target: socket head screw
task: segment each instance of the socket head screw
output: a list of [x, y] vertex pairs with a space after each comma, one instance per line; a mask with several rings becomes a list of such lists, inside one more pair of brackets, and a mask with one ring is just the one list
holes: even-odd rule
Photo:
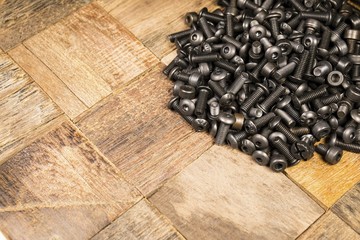
[[219, 82], [227, 79], [228, 77], [228, 75], [226, 71], [220, 68], [216, 68], [212, 73], [211, 72], [210, 79], [215, 82]]
[[277, 103], [276, 107], [280, 109], [282, 109], [286, 106], [288, 106], [291, 102], [291, 97], [287, 95], [287, 96], [284, 97], [281, 101]]
[[309, 49], [311, 46], [315, 46], [318, 45], [319, 42], [315, 35], [309, 34], [307, 35], [305, 35], [303, 39], [303, 45], [307, 48]]
[[331, 115], [333, 113], [333, 109], [329, 106], [326, 106], [326, 105], [322, 107], [317, 110], [317, 112], [318, 116], [322, 119], [328, 119]]
[[267, 138], [264, 136], [260, 134], [256, 134], [252, 136], [252, 141], [255, 145], [256, 148], [262, 150], [268, 148], [269, 144]]
[[328, 74], [327, 79], [327, 83], [328, 81], [329, 85], [334, 86], [340, 86], [344, 81], [344, 75], [339, 71], [332, 71]]
[[324, 160], [328, 163], [332, 165], [333, 165], [339, 162], [342, 157], [343, 153], [343, 151], [341, 148], [334, 146], [330, 146], [323, 144], [318, 144], [315, 148], [316, 152], [317, 152], [322, 155]]
[[264, 26], [260, 25], [255, 25], [250, 28], [249, 34], [250, 38], [254, 41], [258, 41], [262, 38], [266, 36], [266, 28]]
[[193, 115], [193, 114], [195, 110], [195, 103], [189, 99], [181, 99], [179, 103], [180, 111], [181, 109], [182, 114], [186, 116], [190, 116]]
[[355, 141], [356, 131], [356, 129], [355, 128], [350, 126], [350, 127], [345, 128], [342, 135], [342, 140], [343, 138], [344, 143], [351, 143]]
[[252, 155], [252, 154], [256, 149], [255, 145], [254, 144], [251, 140], [247, 139], [244, 139], [241, 141], [240, 148], [245, 154]]
[[239, 143], [235, 137], [233, 133], [228, 133], [227, 138], [226, 136], [226, 140], [227, 144], [231, 146], [232, 148], [237, 149], [239, 148]]
[[270, 160], [270, 167], [273, 171], [277, 172], [281, 172], [285, 170], [287, 167], [288, 166], [286, 158], [281, 154], [274, 150], [272, 153]]
[[331, 127], [330, 126], [326, 121], [322, 120], [321, 120], [314, 124], [312, 128], [312, 133], [314, 137], [318, 140], [325, 137], [329, 135], [331, 131]]
[[252, 157], [259, 165], [264, 166], [268, 165], [269, 161], [270, 161], [269, 154], [262, 150], [256, 150], [252, 153]]
[[202, 32], [200, 31], [194, 31], [190, 36], [190, 42], [192, 46], [199, 46], [204, 40], [204, 36]]
[[185, 19], [185, 24], [189, 26], [193, 26], [191, 25], [196, 24], [199, 19], [199, 17], [197, 13], [195, 12], [188, 12], [187, 14], [186, 12]]
[[228, 59], [228, 60], [233, 58], [236, 54], [237, 51], [235, 46], [233, 44], [229, 43], [225, 44], [221, 49], [220, 54], [224, 59]]
[[185, 99], [194, 99], [196, 95], [196, 90], [193, 86], [187, 85], [182, 85], [181, 87], [180, 85], [179, 94], [180, 98]]

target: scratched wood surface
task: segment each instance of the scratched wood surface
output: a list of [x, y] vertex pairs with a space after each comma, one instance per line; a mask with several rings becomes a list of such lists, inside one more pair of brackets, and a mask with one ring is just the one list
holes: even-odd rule
[[155, 0], [151, 1], [135, 0], [125, 0], [121, 1], [115, 0], [98, 0], [99, 4], [103, 6], [118, 20], [126, 27], [148, 48], [160, 59], [176, 47], [170, 43], [166, 37], [171, 33], [183, 30], [188, 29], [184, 22], [183, 16], [189, 11], [198, 11], [204, 7], [211, 9], [215, 9], [215, 1], [199, 0], [196, 1], [190, 0], [181, 1], [177, 0]]
[[60, 115], [61, 111], [33, 81], [26, 73], [5, 54], [0, 54], [0, 120], [1, 124], [0, 131], [0, 164], [6, 160], [10, 155], [17, 151], [35, 136], [36, 136], [41, 127], [47, 124]]
[[294, 239], [310, 226], [324, 212], [325, 211], [303, 192], [292, 182], [282, 174], [275, 174], [263, 167], [259, 166], [247, 156], [229, 148], [213, 146], [199, 158], [166, 184], [150, 198], [151, 202], [172, 221], [177, 229], [188, 239]]
[[356, 185], [350, 190], [332, 207], [332, 211], [354, 229], [359, 235], [360, 233], [360, 182]]
[[78, 8], [83, 5], [90, 2], [92, 0], [54, 0], [50, 1], [36, 0], [2, 0], [0, 3], [0, 46], [5, 52], [48, 26], [54, 23]]
[[28, 40], [24, 42], [26, 47], [58, 76], [73, 93], [88, 107], [90, 107], [111, 93], [112, 89], [128, 82], [158, 62], [155, 56], [138, 41], [123, 27], [119, 24], [109, 15], [95, 4], [90, 4], [80, 9], [75, 13], [64, 19]]
[[10, 56], [31, 76], [34, 80], [69, 117], [73, 119], [87, 109], [85, 105], [55, 74], [36, 57], [26, 48], [22, 44], [17, 47], [9, 51]]
[[176, 114], [168, 110], [166, 105], [171, 96], [170, 90], [172, 83], [163, 76], [160, 72], [164, 65], [159, 65], [144, 75], [112, 97], [91, 110], [77, 123], [80, 128], [93, 143], [97, 145], [100, 149], [125, 175], [127, 179], [138, 187], [143, 194], [147, 195], [158, 188], [162, 183], [180, 171], [199, 156], [204, 151], [211, 146], [212, 140], [208, 135], [196, 133]]
[[11, 239], [84, 239], [91, 237], [139, 200], [141, 197], [138, 191], [123, 180], [117, 168], [94, 149], [92, 145], [72, 124], [65, 122], [24, 149], [0, 167], [0, 230]]
[[359, 155], [354, 153], [344, 152], [344, 155], [341, 161], [335, 165], [330, 165], [325, 163], [317, 153], [314, 158], [308, 161], [303, 161], [295, 167], [286, 169], [286, 171], [290, 178], [297, 182], [299, 184], [327, 207], [331, 207], [341, 196], [360, 180], [360, 166]]
[[358, 234], [349, 226], [334, 214], [330, 211], [328, 211], [304, 233], [297, 240], [320, 239], [341, 239], [358, 240], [360, 239], [360, 235]]
[[120, 239], [133, 240], [142, 239], [171, 240], [183, 240], [184, 238], [172, 227], [170, 222], [157, 210], [152, 207], [146, 200], [142, 200], [142, 201], [138, 203], [103, 230], [91, 239], [94, 240], [116, 240]]

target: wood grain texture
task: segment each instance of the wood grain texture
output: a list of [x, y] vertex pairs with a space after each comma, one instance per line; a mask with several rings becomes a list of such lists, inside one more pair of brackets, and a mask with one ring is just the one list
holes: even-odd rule
[[11, 154], [17, 149], [18, 145], [25, 140], [30, 141], [35, 137], [37, 132], [36, 129], [58, 117], [61, 113], [60, 109], [46, 96], [36, 84], [31, 83], [6, 97], [0, 100], [0, 121], [2, 125], [0, 129], [0, 164]]
[[36, 0], [2, 0], [0, 3], [0, 19], [3, 19], [0, 23], [0, 47], [6, 51], [20, 43], [24, 40], [28, 38], [64, 17], [85, 4], [89, 3], [92, 0], [54, 0], [50, 1]]
[[173, 222], [175, 227], [188, 239], [290, 239], [294, 239], [314, 222], [325, 211], [282, 174], [275, 174], [268, 169], [258, 165], [249, 157], [238, 151], [223, 147], [214, 146], [167, 183], [157, 192], [149, 200], [165, 215]]
[[6, 54], [0, 51], [0, 80], [1, 78], [0, 85], [0, 99], [4, 98], [10, 94], [18, 90], [28, 84], [32, 82], [32, 80], [19, 66], [15, 64], [11, 58]]
[[161, 72], [163, 65], [158, 66], [137, 80], [103, 103], [94, 108], [84, 117], [77, 124], [90, 140], [125, 174], [126, 178], [140, 189], [144, 195], [148, 195], [159, 187], [165, 181], [180, 171], [212, 145], [212, 138], [206, 134], [195, 133], [181, 117], [167, 109], [167, 103], [171, 96], [171, 91], [172, 84]]
[[112, 89], [126, 83], [158, 62], [155, 56], [130, 34], [109, 15], [94, 3], [82, 8], [75, 13], [28, 40], [24, 44], [56, 74], [79, 99], [89, 107], [93, 105], [111, 93]]
[[177, 240], [184, 239], [171, 225], [169, 221], [155, 209], [149, 205], [149, 204], [146, 200], [142, 200], [117, 219], [102, 231], [92, 238], [92, 240], [113, 240], [122, 239], [131, 240], [144, 239], [169, 240]]
[[330, 239], [328, 240], [337, 239], [344, 239], [353, 240], [360, 239], [360, 235], [358, 234], [339, 218], [334, 214], [330, 211], [326, 213], [316, 222], [304, 233], [297, 240], [306, 240], [311, 239], [315, 240], [319, 239], [323, 240]]
[[344, 152], [344, 155], [341, 161], [335, 165], [330, 165], [325, 163], [317, 153], [315, 157], [308, 161], [303, 161], [299, 164], [286, 170], [286, 172], [289, 176], [291, 178], [313, 195], [326, 206], [330, 207], [346, 192], [355, 184], [360, 181], [360, 163], [358, 154]]
[[114, 167], [112, 163], [102, 157], [93, 147], [76, 129], [72, 124], [66, 122], [53, 130], [24, 149], [0, 167], [0, 230], [13, 239], [86, 239], [92, 236], [139, 200], [141, 196], [136, 189], [123, 180], [119, 171]]
[[332, 211], [336, 214], [355, 230], [356, 230], [359, 235], [360, 233], [360, 182], [348, 192], [332, 207]]
[[169, 42], [167, 36], [171, 33], [187, 29], [188, 27], [185, 25], [183, 16], [189, 11], [198, 11], [204, 7], [215, 8], [215, 1], [197, 0], [198, 1], [188, 0], [177, 1], [171, 0], [155, 0], [151, 1], [135, 0], [126, 0], [122, 1], [114, 0], [100, 0], [99, 3], [110, 11], [110, 13], [126, 27], [147, 47], [160, 59], [176, 47], [173, 44]]
[[86, 110], [87, 108], [66, 85], [48, 68], [35, 56], [27, 49], [21, 44], [8, 52], [11, 56], [36, 82], [67, 115], [72, 119], [74, 118]]

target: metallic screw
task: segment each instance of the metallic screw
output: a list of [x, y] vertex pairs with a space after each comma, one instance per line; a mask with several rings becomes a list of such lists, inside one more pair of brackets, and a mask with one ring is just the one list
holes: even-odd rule
[[277, 116], [281, 117], [282, 120], [286, 123], [287, 127], [294, 127], [296, 125], [296, 121], [286, 112], [280, 109], [276, 108], [274, 111], [274, 112]]
[[271, 129], [274, 129], [284, 134], [290, 143], [292, 143], [299, 142], [300, 140], [297, 136], [290, 131], [290, 129], [281, 122], [281, 117], [277, 117], [279, 116], [275, 117], [270, 121], [269, 125]]
[[265, 65], [267, 63], [267, 59], [263, 58], [265, 59], [261, 60], [258, 64], [249, 74], [250, 79], [255, 82], [260, 82], [259, 78], [261, 70]]
[[289, 77], [290, 80], [294, 82], [304, 82], [304, 80], [302, 78], [306, 70], [308, 58], [309, 58], [310, 52], [306, 50], [304, 50], [303, 55], [302, 53], [301, 58], [299, 64], [295, 70], [295, 71], [294, 75]]
[[212, 93], [212, 91], [209, 87], [205, 86], [201, 86], [197, 89], [199, 90], [199, 94], [197, 100], [195, 110], [195, 115], [198, 117], [204, 116], [208, 99]]
[[271, 112], [265, 115], [260, 118], [253, 120], [249, 119], [245, 120], [244, 125], [246, 133], [247, 132], [250, 134], [254, 134], [260, 130], [263, 127], [268, 124], [269, 121], [276, 116], [273, 112]]
[[294, 158], [289, 149], [289, 146], [280, 138], [276, 138], [271, 140], [270, 139], [271, 144], [282, 154], [285, 156], [288, 162], [288, 165], [291, 166], [296, 165], [299, 161], [298, 159]]
[[281, 172], [285, 170], [288, 164], [287, 165], [287, 161], [284, 155], [281, 154], [275, 150], [273, 150], [270, 159], [270, 163], [269, 165], [272, 170], [276, 172]]
[[248, 137], [248, 133], [244, 131], [242, 131], [238, 133], [228, 133], [226, 140], [227, 144], [234, 148], [238, 149], [239, 147], [240, 142], [247, 137]]
[[327, 87], [325, 86], [320, 86], [320, 87], [312, 91], [305, 93], [303, 96], [299, 97], [295, 96], [297, 95], [292, 95], [292, 101], [294, 105], [295, 108], [300, 109], [302, 104], [307, 103], [314, 99], [318, 98], [327, 94]]
[[193, 29], [190, 29], [186, 30], [178, 32], [168, 35], [168, 40], [169, 38], [170, 42], [175, 42], [176, 39], [179, 39], [185, 37], [189, 37], [191, 33], [192, 34], [195, 30]]
[[330, 146], [322, 144], [318, 144], [315, 148], [315, 151], [321, 155], [322, 155], [324, 160], [328, 163], [332, 165], [333, 165], [339, 162], [342, 157], [343, 151], [341, 148], [334, 146]]
[[259, 7], [260, 9], [260, 6], [255, 4], [256, 3], [249, 1], [251, 0], [238, 0], [237, 3], [238, 6], [243, 9], [247, 9], [246, 8], [254, 11], [258, 9]]
[[208, 81], [208, 83], [209, 86], [218, 97], [221, 97], [226, 94], [226, 91], [225, 90], [219, 83], [212, 80]]
[[248, 112], [257, 102], [262, 96], [269, 93], [268, 89], [262, 84], [257, 84], [257, 87], [255, 91], [240, 105], [240, 109], [245, 112]]
[[302, 1], [294, 0], [289, 0], [289, 1], [293, 6], [296, 10], [301, 11], [305, 11], [308, 9], [300, 2]]
[[[330, 11], [320, 12], [306, 12], [306, 10], [301, 10], [300, 14], [303, 19], [315, 19], [321, 21], [325, 23], [325, 25], [330, 25], [333, 19], [332, 17], [332, 13]], [[296, 0], [291, 0], [294, 1], [298, 1]]]
[[267, 113], [271, 106], [274, 105], [275, 102], [278, 101], [279, 97], [285, 92], [286, 88], [281, 85], [279, 85], [262, 103], [258, 104], [257, 103], [257, 107], [265, 113]]
[[331, 146], [336, 146], [344, 150], [356, 153], [360, 153], [360, 145], [347, 143], [342, 142], [338, 140], [337, 139], [336, 134], [332, 134], [328, 143]]
[[233, 114], [223, 112], [219, 114], [218, 120], [220, 121], [220, 125], [216, 135], [215, 142], [218, 145], [223, 145], [225, 141], [231, 125], [234, 124], [235, 120], [236, 120]]
[[302, 136], [308, 134], [312, 133], [311, 132], [309, 127], [296, 127], [288, 129], [295, 135], [298, 136]]

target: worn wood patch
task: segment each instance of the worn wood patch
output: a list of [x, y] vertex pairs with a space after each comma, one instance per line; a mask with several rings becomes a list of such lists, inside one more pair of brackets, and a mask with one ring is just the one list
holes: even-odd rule
[[21, 142], [28, 141], [32, 141], [37, 135], [36, 129], [49, 122], [59, 116], [61, 113], [60, 109], [43, 93], [35, 83], [27, 85], [6, 97], [0, 100], [0, 121], [2, 125], [0, 129], [0, 164], [21, 145]]
[[[126, 27], [147, 47], [160, 59], [176, 47], [173, 44], [169, 42], [167, 36], [172, 33], [189, 28], [185, 25], [183, 16], [190, 11], [198, 11], [204, 7], [208, 7], [213, 10], [216, 6], [214, 1], [198, 0], [199, 1], [187, 0], [182, 1], [160, 0], [147, 1], [139, 0], [125, 0], [120, 3], [116, 0], [99, 0], [100, 4], [105, 7], [112, 10], [110, 13]], [[116, 3], [119, 3], [116, 7]]]
[[188, 239], [294, 239], [305, 230], [325, 211], [311, 199], [283, 174], [276, 174], [267, 169], [256, 164], [249, 156], [227, 147], [213, 146], [179, 174], [168, 182], [157, 192], [151, 196], [150, 201], [173, 222], [175, 227]]
[[6, 54], [4, 54], [1, 50], [0, 52], [0, 99], [4, 98], [10, 94], [18, 90], [24, 86], [32, 82], [32, 80], [19, 66], [15, 64], [11, 58]]
[[103, 103], [93, 109], [77, 123], [80, 128], [92, 142], [99, 147], [104, 154], [119, 167], [129, 181], [133, 183], [146, 195], [158, 188], [163, 182], [177, 173], [199, 156], [204, 151], [212, 145], [212, 138], [205, 134], [196, 133], [176, 114], [167, 109], [167, 103], [171, 96], [170, 91], [172, 84], [161, 72], [163, 65], [159, 65], [150, 72], [146, 74]]
[[109, 15], [95, 4], [90, 4], [46, 30], [23, 43], [57, 75], [77, 97], [89, 107], [93, 105], [111, 93], [112, 89], [126, 83], [158, 62], [158, 59]]
[[332, 207], [332, 211], [336, 214], [355, 230], [356, 230], [359, 235], [360, 233], [360, 182], [348, 192]]
[[51, 98], [69, 117], [73, 119], [87, 109], [87, 108], [64, 83], [48, 68], [35, 56], [27, 49], [21, 44], [15, 48], [9, 51], [9, 53], [14, 60], [30, 75]]
[[349, 239], [353, 240], [360, 239], [360, 235], [355, 232], [355, 231], [339, 218], [334, 214], [330, 211], [326, 213], [316, 222], [304, 233], [297, 240], [318, 239]]
[[92, 240], [110, 240], [125, 239], [129, 240], [146, 239], [167, 240], [174, 239], [184, 239], [171, 225], [169, 221], [155, 209], [149, 205], [149, 204], [146, 200], [142, 200], [117, 219], [102, 231], [92, 238]]
[[0, 3], [0, 47], [6, 51], [14, 47], [26, 39], [34, 35], [48, 26], [61, 19], [85, 4], [91, 2], [91, 0], [55, 0], [51, 1], [35, 0], [2, 0]]
[[315, 157], [308, 161], [303, 161], [299, 164], [291, 168], [288, 168], [286, 171], [290, 178], [291, 178], [313, 195], [326, 206], [330, 207], [347, 191], [360, 180], [360, 163], [358, 154], [344, 152], [344, 155], [341, 161], [335, 165], [330, 165], [325, 163], [317, 153]]
[[71, 124], [67, 122], [53, 130], [24, 149], [0, 167], [0, 230], [13, 239], [21, 239], [25, 236], [29, 239], [86, 239], [92, 236], [140, 199], [139, 192], [123, 180], [120, 173], [114, 165], [102, 157], [93, 147]]

